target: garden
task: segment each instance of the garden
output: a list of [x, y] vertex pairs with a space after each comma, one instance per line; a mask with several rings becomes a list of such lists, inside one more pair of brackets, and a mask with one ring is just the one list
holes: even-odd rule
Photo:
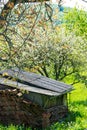
[[[47, 3], [43, 4], [31, 4], [23, 3], [16, 4], [12, 2], [7, 4], [3, 10], [2, 10], [0, 18], [1, 18], [0, 23], [0, 71], [6, 69], [18, 67], [17, 68], [30, 72], [34, 72], [55, 80], [61, 81], [73, 86], [74, 90], [68, 94], [68, 99], [67, 97], [69, 113], [66, 117], [51, 125], [50, 127], [46, 128], [46, 130], [86, 130], [87, 128], [87, 70], [87, 16], [87, 12], [83, 10], [79, 10], [76, 8], [70, 9], [72, 8], [66, 8], [61, 11], [60, 12], [56, 5], [51, 5]], [[0, 130], [32, 130], [32, 128], [21, 125], [15, 125], [13, 124], [6, 126], [2, 124], [0, 126]], [[33, 129], [38, 130], [37, 127]]]

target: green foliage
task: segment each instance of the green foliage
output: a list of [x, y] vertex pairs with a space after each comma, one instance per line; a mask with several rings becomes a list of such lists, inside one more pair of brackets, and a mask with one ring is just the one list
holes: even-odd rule
[[[86, 60], [86, 53], [84, 53], [86, 48], [86, 45], [83, 38], [79, 36], [77, 36], [73, 33], [66, 34], [64, 29], [62, 29], [59, 31], [54, 30], [50, 29], [45, 33], [47, 34], [43, 33], [44, 34], [40, 37], [41, 36], [37, 36], [38, 40], [38, 43], [33, 43], [29, 53], [29, 49], [28, 52], [29, 54], [27, 55], [27, 50], [25, 53], [25, 54], [30, 57], [27, 59], [31, 59], [27, 62], [24, 63], [26, 64], [25, 66], [30, 69], [33, 68], [34, 70], [35, 71], [41, 73], [41, 74], [54, 79], [59, 80], [64, 80], [68, 75], [68, 77], [67, 81], [69, 78], [72, 79], [72, 82], [70, 82], [71, 84], [79, 82], [83, 80], [84, 79], [85, 81], [85, 75], [83, 79], [83, 77], [81, 74], [85, 68]], [[25, 57], [24, 59], [26, 59]]]
[[[56, 27], [56, 31], [52, 26], [52, 25], [50, 21], [49, 15], [52, 16], [52, 10], [49, 5], [41, 4], [36, 6], [34, 5], [29, 4], [29, 5], [25, 4], [21, 4], [14, 7], [10, 14], [7, 18], [8, 22], [8, 26], [1, 30], [0, 37], [0, 69], [17, 67], [20, 69], [27, 69], [30, 71], [34, 70], [32, 71], [38, 72], [48, 77], [53, 78], [57, 80], [62, 80], [66, 77], [73, 79], [74, 83], [81, 82], [79, 81], [85, 80], [85, 75], [83, 78], [81, 75], [83, 67], [85, 70], [85, 64], [87, 63], [86, 56], [86, 50], [87, 48], [86, 43], [87, 41], [81, 37], [80, 36], [76, 37], [77, 36], [73, 33], [75, 32], [65, 33], [67, 31], [62, 29], [62, 30], [58, 27]], [[82, 21], [84, 16], [83, 14], [81, 19], [80, 17], [80, 21]], [[71, 24], [72, 20], [71, 18], [73, 17], [70, 17], [70, 26]], [[75, 14], [77, 14], [77, 10], [75, 10]], [[73, 14], [74, 13], [69, 14], [72, 16]], [[73, 84], [73, 81], [69, 83]], [[19, 18], [19, 17], [20, 15], [23, 15]], [[77, 24], [75, 28], [78, 27]], [[75, 23], [77, 20], [76, 18]], [[67, 16], [68, 18], [68, 13]]]
[[31, 130], [31, 128], [27, 128], [23, 126], [18, 125], [20, 126], [16, 125], [18, 126], [16, 126], [12, 124], [8, 126], [6, 126], [0, 125], [0, 130]]
[[81, 36], [79, 35], [87, 37], [87, 12], [83, 11], [84, 10], [79, 10], [75, 8], [73, 9], [71, 9], [67, 14], [66, 12], [65, 17], [66, 25], [65, 23], [66, 29], [67, 29], [72, 32], [73, 30], [76, 34], [77, 35]]
[[[7, 16], [7, 20], [6, 18], [8, 24], [7, 24], [1, 29], [0, 30], [0, 67], [1, 67], [0, 69], [15, 67], [17, 67], [21, 68], [25, 66], [25, 61], [24, 59], [26, 54], [26, 58], [28, 54], [29, 57], [29, 53], [27, 53], [27, 51], [32, 44], [38, 41], [38, 39], [34, 39], [39, 35], [43, 35], [39, 33], [39, 30], [43, 31], [44, 30], [48, 27], [48, 22], [51, 25], [50, 19], [52, 14], [52, 10], [50, 6], [44, 3], [32, 4], [24, 4], [20, 3], [22, 4], [17, 4], [11, 11], [9, 15]], [[28, 47], [28, 48], [26, 51], [25, 49]], [[23, 55], [22, 53], [23, 51]], [[22, 58], [23, 56], [23, 60]]]
[[[34, 39], [32, 36], [32, 41], [26, 41], [26, 44], [19, 43], [16, 41], [13, 43], [15, 44], [1, 44], [2, 51], [1, 56], [4, 59], [8, 59], [8, 62], [4, 63], [6, 64], [3, 63], [2, 67], [6, 66], [13, 67], [18, 67], [22, 69], [24, 69], [26, 68], [27, 70], [41, 73], [41, 74], [54, 79], [59, 80], [64, 80], [64, 78], [68, 76], [68, 77], [67, 81], [69, 78], [73, 79], [71, 83], [70, 81], [71, 84], [79, 82], [85, 80], [85, 75], [84, 78], [81, 74], [85, 68], [85, 64], [87, 63], [86, 56], [86, 50], [86, 46], [85, 42], [83, 38], [79, 36], [77, 36], [73, 33], [65, 33], [65, 30], [63, 29], [56, 28], [56, 30], [54, 30], [51, 28], [48, 29], [49, 26], [50, 28], [50, 25], [49, 25], [44, 28], [35, 28], [34, 32], [35, 36]], [[9, 36], [6, 37], [11, 37], [12, 40], [15, 40], [15, 36], [14, 34], [13, 37], [9, 35]]]

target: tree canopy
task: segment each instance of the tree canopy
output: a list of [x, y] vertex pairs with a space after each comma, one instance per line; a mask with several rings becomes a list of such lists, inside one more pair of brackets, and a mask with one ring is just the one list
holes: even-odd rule
[[[41, 74], [51, 78], [53, 78], [57, 80], [65, 80], [65, 78], [69, 77], [73, 80], [69, 83], [73, 84], [84, 80], [85, 76], [81, 75], [83, 72], [87, 63], [86, 56], [86, 51], [87, 47], [85, 43], [87, 39], [83, 39], [82, 35], [77, 35], [76, 37], [76, 31], [69, 31], [69, 34], [62, 26], [62, 30], [59, 25], [55, 27], [52, 22], [53, 22], [53, 17], [55, 18], [52, 7], [48, 3], [42, 2], [37, 4], [27, 3], [25, 1], [21, 1], [18, 4], [17, 1], [12, 1], [10, 0], [10, 2], [16, 2], [14, 3], [9, 3], [13, 5], [9, 5], [12, 7], [8, 7], [8, 1], [7, 3], [3, 9], [1, 13], [1, 17], [0, 22], [2, 21], [2, 22], [0, 29], [0, 69], [17, 67], [20, 69], [26, 69], [29, 71], [34, 71]], [[4, 10], [8, 9], [7, 10], [6, 14], [2, 15]], [[71, 18], [70, 16], [70, 20], [72, 20]], [[3, 23], [4, 19], [5, 23]]]
[[65, 18], [66, 24], [65, 25], [67, 30], [72, 32], [73, 31], [74, 31], [76, 35], [84, 36], [86, 39], [87, 35], [87, 12], [83, 10], [79, 10], [75, 8], [71, 9], [68, 13], [65, 14]]

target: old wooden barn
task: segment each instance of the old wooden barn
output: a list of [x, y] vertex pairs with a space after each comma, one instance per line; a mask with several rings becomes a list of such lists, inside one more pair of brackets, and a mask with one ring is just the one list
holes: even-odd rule
[[0, 72], [0, 115], [0, 122], [10, 124], [10, 123], [17, 124], [22, 124], [29, 125], [33, 127], [46, 127], [54, 122], [55, 122], [67, 115], [68, 110], [67, 97], [67, 93], [71, 91], [72, 90], [72, 86], [66, 84], [37, 74], [29, 72], [25, 72], [17, 69], [9, 69]]

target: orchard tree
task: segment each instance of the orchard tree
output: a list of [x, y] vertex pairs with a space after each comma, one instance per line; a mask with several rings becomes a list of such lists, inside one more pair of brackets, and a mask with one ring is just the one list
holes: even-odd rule
[[[2, 0], [0, 2], [1, 5], [1, 2], [4, 6], [1, 11], [0, 20], [0, 25], [3, 26], [6, 24], [6, 20], [8, 16], [12, 11], [15, 6], [19, 5], [18, 8], [21, 8], [21, 4], [24, 5], [30, 3], [32, 3], [32, 1], [34, 5], [34, 2], [39, 2], [42, 4], [44, 2], [46, 5], [47, 6], [49, 5], [45, 2], [50, 0], [44, 0], [46, 1], [42, 0], [5, 0], [8, 2], [6, 2]], [[18, 11], [19, 17], [22, 17], [23, 13], [24, 13], [26, 8], [24, 10], [22, 7], [21, 11], [22, 9], [22, 12]], [[60, 7], [63, 0], [58, 0], [58, 4]]]
[[[67, 77], [73, 79], [70, 83], [73, 84], [82, 81], [86, 78], [85, 77], [81, 75], [81, 74], [85, 68], [86, 60], [85, 56], [86, 54], [86, 39], [85, 41], [79, 36], [76, 37], [74, 33], [66, 34], [64, 30], [60, 31], [61, 29], [58, 27], [55, 28], [52, 23], [52, 18], [53, 10], [50, 5], [46, 3], [35, 4], [21, 3], [20, 1], [20, 4], [12, 4], [13, 6], [9, 11], [8, 7], [7, 10], [6, 14], [2, 15], [3, 13], [4, 7], [1, 13], [2, 21], [4, 20], [6, 22], [2, 22], [2, 24], [0, 30], [0, 69], [17, 67], [20, 69], [26, 69], [30, 71], [34, 71], [41, 74], [51, 78], [53, 78], [57, 80], [65, 80]], [[14, 1], [9, 1], [12, 2]]]
[[38, 30], [42, 30], [43, 31], [39, 33], [38, 34], [39, 36], [43, 35], [43, 33], [41, 33], [46, 31], [45, 30], [51, 27], [52, 27], [52, 18], [53, 10], [50, 5], [45, 2], [35, 3], [30, 3], [33, 1], [23, 0], [8, 0], [8, 2], [6, 3], [1, 11], [0, 20], [0, 60], [1, 70], [4, 66], [7, 67], [15, 67], [13, 66], [21, 67], [22, 64], [18, 63], [17, 64], [15, 59], [14, 61], [14, 56], [16, 60], [18, 57], [19, 59], [19, 55], [23, 50], [23, 48], [29, 44], [30, 47], [34, 41], [35, 43], [35, 39], [33, 38], [37, 37], [37, 35], [36, 31], [38, 27]]
[[[61, 31], [60, 32], [55, 30], [55, 31], [51, 29], [48, 29], [48, 31], [44, 33], [43, 31], [43, 35], [36, 35], [39, 36], [34, 39], [35, 41], [31, 46], [31, 47], [27, 45], [21, 53], [20, 56], [22, 58], [22, 62], [24, 63], [23, 69], [27, 69], [27, 70], [36, 72], [53, 79], [62, 81], [60, 80], [66, 81], [67, 78], [68, 82], [68, 83], [73, 84], [80, 82], [86, 81], [86, 77], [83, 75], [81, 74], [85, 71], [87, 62], [86, 55], [87, 52], [86, 51], [87, 47], [83, 38], [78, 36], [78, 37], [74, 34], [73, 33], [69, 34], [66, 34], [63, 30]], [[41, 30], [36, 30], [37, 34]]]
[[[46, 24], [52, 24], [51, 15], [52, 17], [52, 8], [46, 3], [39, 3], [35, 4], [29, 3], [25, 3], [28, 1], [21, 1], [13, 0], [9, 0], [3, 8], [1, 12], [0, 19], [0, 63], [1, 69], [4, 67], [15, 67], [13, 66], [22, 67], [19, 65], [21, 65], [20, 63], [16, 63], [16, 59], [18, 59], [21, 52], [26, 45], [29, 44], [30, 47], [34, 40], [34, 38], [38, 35], [35, 35], [35, 28], [38, 28], [39, 31], [39, 28], [45, 28]], [[39, 27], [38, 25], [39, 23]]]

